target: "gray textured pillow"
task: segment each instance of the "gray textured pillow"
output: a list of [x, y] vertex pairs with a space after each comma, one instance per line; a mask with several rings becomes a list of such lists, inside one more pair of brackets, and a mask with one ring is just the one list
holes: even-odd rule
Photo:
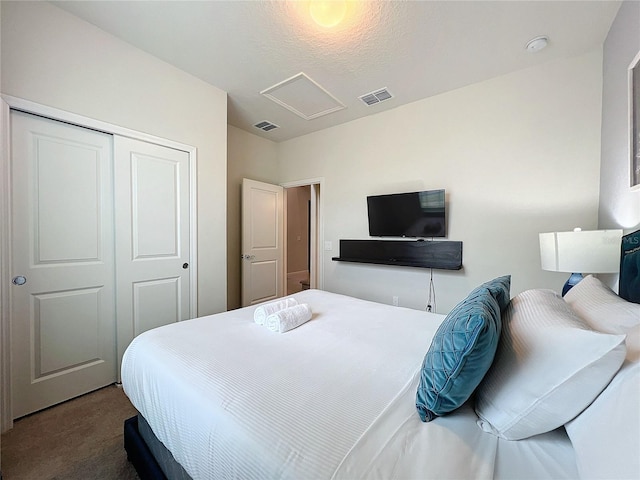
[[555, 429], [572, 419], [593, 401], [619, 369], [625, 357], [624, 335], [611, 335], [594, 331], [587, 327], [558, 294], [550, 290], [529, 290], [514, 297], [503, 316], [502, 334], [492, 367], [476, 391], [476, 412], [480, 418], [479, 426], [484, 430], [510, 440], [518, 440]]
[[630, 302], [616, 295], [610, 288], [605, 285], [596, 277], [589, 275], [567, 292], [564, 299], [579, 316], [593, 329], [602, 332], [619, 334], [626, 333], [640, 324], [640, 304]]

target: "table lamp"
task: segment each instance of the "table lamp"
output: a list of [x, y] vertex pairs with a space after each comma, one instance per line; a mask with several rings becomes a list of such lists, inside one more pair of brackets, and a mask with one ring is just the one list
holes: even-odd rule
[[561, 272], [568, 272], [572, 274], [565, 284], [562, 291], [563, 296], [583, 278], [583, 273], [617, 273], [619, 269], [622, 229], [585, 231], [577, 228], [569, 232], [539, 233], [541, 264], [543, 270]]

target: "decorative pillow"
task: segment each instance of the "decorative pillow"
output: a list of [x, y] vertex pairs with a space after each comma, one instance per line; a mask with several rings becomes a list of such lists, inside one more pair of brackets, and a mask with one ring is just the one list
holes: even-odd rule
[[632, 302], [640, 303], [640, 230], [622, 236], [620, 265], [619, 286], [619, 293], [621, 297]]
[[476, 288], [478, 289], [487, 288], [498, 303], [501, 313], [505, 310], [510, 301], [510, 287], [511, 275], [505, 275], [486, 282]]
[[555, 429], [575, 417], [603, 390], [620, 367], [625, 357], [624, 335], [610, 335], [593, 331], [586, 326], [557, 293], [550, 290], [528, 290], [513, 298], [503, 317], [503, 330], [494, 363], [476, 393], [476, 412], [480, 419], [478, 423], [482, 429], [509, 440], [518, 440]]
[[494, 357], [500, 333], [500, 306], [487, 287], [478, 287], [449, 313], [436, 332], [423, 362], [420, 381], [416, 396], [416, 406], [422, 421], [432, 421], [435, 417], [451, 412], [460, 406], [469, 398], [488, 370]]
[[635, 326], [640, 325], [640, 304], [631, 303], [617, 295], [596, 277], [589, 275], [576, 285], [565, 295], [564, 299], [581, 318], [593, 329], [602, 332], [619, 334], [626, 333]]
[[591, 405], [565, 426], [574, 448], [580, 478], [619, 479], [640, 479], [640, 354], [640, 324], [629, 332], [626, 339], [627, 359], [606, 389], [597, 397]]

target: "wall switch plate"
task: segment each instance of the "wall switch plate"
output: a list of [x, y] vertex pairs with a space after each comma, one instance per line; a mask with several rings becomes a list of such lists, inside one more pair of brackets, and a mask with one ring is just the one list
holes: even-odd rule
[[325, 241], [324, 243], [324, 247], [325, 251], [330, 251], [334, 248], [332, 246], [332, 241]]
[[397, 296], [393, 296], [393, 304], [394, 306], [398, 306], [399, 304], [399, 297]]

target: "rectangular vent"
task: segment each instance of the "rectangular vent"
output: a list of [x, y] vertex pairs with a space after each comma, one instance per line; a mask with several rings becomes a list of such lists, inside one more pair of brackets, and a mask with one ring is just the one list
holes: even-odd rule
[[370, 106], [392, 98], [394, 96], [385, 88], [377, 90], [373, 92], [357, 97], [360, 99], [367, 105]]
[[263, 121], [254, 125], [254, 127], [258, 128], [266, 132], [280, 127], [274, 124], [267, 121]]

